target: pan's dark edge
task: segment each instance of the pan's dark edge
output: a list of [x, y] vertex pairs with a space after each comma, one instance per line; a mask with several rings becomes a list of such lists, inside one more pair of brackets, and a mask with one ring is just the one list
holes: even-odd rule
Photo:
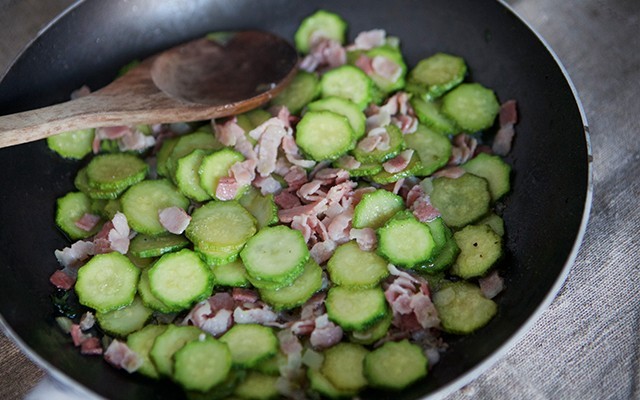
[[[438, 50], [462, 54], [470, 66], [473, 79], [495, 89], [502, 100], [517, 98], [521, 114], [514, 150], [507, 160], [514, 168], [513, 192], [504, 200], [509, 254], [502, 267], [508, 290], [498, 298], [500, 312], [495, 321], [473, 335], [463, 338], [448, 338], [452, 346], [426, 380], [399, 394], [365, 393], [365, 397], [406, 399], [426, 396], [441, 397], [475, 378], [522, 338], [559, 291], [575, 258], [586, 227], [592, 196], [590, 151], [586, 120], [574, 88], [559, 60], [541, 38], [506, 6], [498, 2], [466, 0], [397, 1], [372, 0], [363, 11], [356, 2], [332, 1], [317, 2], [257, 1], [173, 1], [132, 0], [108, 2], [88, 1], [76, 5], [41, 33], [0, 82], [0, 115], [66, 100], [69, 93], [86, 82], [93, 90], [111, 81], [120, 65], [213, 30], [261, 27], [291, 38], [300, 19], [320, 7], [340, 13], [350, 24], [351, 38], [359, 31], [380, 27], [401, 38], [409, 65]], [[156, 383], [129, 376], [106, 366], [101, 360], [81, 356], [55, 326], [48, 296], [53, 292], [47, 278], [56, 268], [53, 250], [67, 245], [67, 241], [53, 226], [54, 199], [73, 189], [72, 180], [78, 164], [64, 161], [51, 154], [41, 142], [0, 150], [0, 187], [0, 218], [6, 227], [18, 227], [28, 221], [29, 229], [0, 228], [0, 243], [7, 243], [0, 254], [1, 319], [9, 328], [9, 333], [35, 361], [63, 380], [109, 398], [176, 398], [181, 395], [174, 385]], [[570, 210], [560, 218], [554, 210]], [[48, 251], [33, 251], [33, 246], [46, 247]], [[180, 15], [189, 24], [175, 22]], [[46, 64], [47, 73], [37, 69]], [[546, 138], [541, 144], [537, 134]]]

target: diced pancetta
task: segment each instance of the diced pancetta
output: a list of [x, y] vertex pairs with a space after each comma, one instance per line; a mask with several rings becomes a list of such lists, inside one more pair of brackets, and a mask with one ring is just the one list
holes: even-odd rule
[[326, 262], [333, 254], [337, 246], [335, 242], [331, 240], [326, 240], [321, 242], [316, 242], [310, 250], [310, 255], [318, 264], [322, 264]]
[[379, 127], [373, 129], [367, 133], [367, 136], [366, 136], [358, 142], [357, 147], [361, 150], [365, 152], [371, 152], [375, 150], [385, 151], [390, 148], [390, 136], [385, 127]]
[[274, 196], [274, 200], [277, 206], [281, 209], [289, 209], [295, 207], [301, 206], [300, 199], [294, 194], [290, 192], [286, 191], [282, 191]]
[[304, 184], [308, 182], [307, 172], [300, 166], [294, 166], [289, 168], [287, 172], [283, 177], [288, 186], [288, 191], [296, 191]]
[[429, 195], [423, 194], [415, 200], [412, 204], [410, 208], [413, 214], [419, 221], [424, 222], [428, 222], [433, 220], [441, 215], [438, 209], [431, 204]]
[[220, 124], [213, 123], [215, 137], [221, 143], [226, 146], [235, 146], [238, 140], [241, 140], [241, 138], [245, 137], [245, 132], [243, 128], [238, 125], [236, 116]]
[[377, 55], [372, 58], [371, 65], [373, 72], [378, 76], [390, 82], [396, 82], [401, 76], [403, 71], [401, 66], [394, 61], [386, 57]]
[[262, 195], [272, 194], [280, 192], [282, 189], [282, 184], [277, 180], [271, 176], [266, 177], [256, 176], [256, 177], [251, 184], [260, 190]]
[[373, 73], [372, 58], [369, 57], [365, 54], [360, 54], [356, 60], [355, 59], [354, 65], [359, 68], [368, 75], [374, 74]]
[[326, 198], [311, 203], [296, 207], [291, 208], [286, 210], [278, 210], [278, 217], [281, 223], [290, 223], [293, 219], [294, 216], [307, 214], [308, 215], [314, 214], [316, 215], [326, 210], [327, 206], [327, 200]]
[[233, 313], [226, 309], [222, 309], [218, 311], [213, 315], [203, 318], [197, 326], [204, 331], [216, 337], [220, 336], [230, 329], [233, 324]]
[[154, 147], [156, 141], [155, 137], [151, 135], [147, 135], [137, 129], [132, 129], [129, 134], [124, 135], [119, 139], [118, 144], [120, 151], [140, 151], [144, 150], [148, 148]]
[[49, 278], [50, 283], [51, 283], [59, 289], [66, 290], [70, 290], [74, 285], [76, 281], [76, 278], [65, 273], [64, 270], [56, 270]]
[[355, 169], [359, 168], [361, 166], [361, 162], [356, 159], [356, 158], [350, 155], [345, 155], [338, 159], [337, 163], [341, 165], [344, 168], [348, 170]]
[[93, 214], [89, 213], [85, 213], [83, 216], [74, 223], [76, 227], [85, 231], [88, 232], [92, 231], [97, 225], [100, 221], [100, 216]]
[[[264, 177], [268, 176], [273, 173], [276, 167], [276, 162], [278, 154], [278, 148], [280, 145], [282, 139], [286, 134], [284, 127], [276, 124], [268, 124], [259, 137], [256, 153], [258, 157], [257, 170], [260, 175]], [[281, 121], [276, 118], [272, 118], [266, 122], [274, 120]]]
[[338, 244], [343, 244], [350, 240], [349, 232], [351, 227], [351, 223], [353, 216], [354, 211], [352, 207], [349, 207], [341, 213], [332, 218], [330, 222], [327, 226], [327, 230], [328, 236], [331, 240]]
[[295, 140], [292, 135], [285, 135], [282, 140], [282, 145], [285, 157], [290, 163], [299, 167], [307, 169], [312, 168], [316, 165], [316, 162], [312, 160], [303, 159]]
[[90, 337], [82, 342], [80, 346], [80, 351], [82, 355], [102, 355], [103, 351], [100, 340], [96, 337]]
[[509, 100], [501, 104], [499, 115], [499, 125], [502, 126], [511, 125], [515, 125], [518, 121], [517, 104], [516, 100]]
[[343, 331], [341, 327], [330, 321], [327, 314], [323, 314], [315, 319], [315, 327], [310, 335], [310, 344], [316, 349], [325, 349], [339, 343], [343, 336]]
[[233, 177], [240, 186], [249, 185], [256, 178], [255, 169], [257, 165], [257, 161], [253, 159], [246, 159], [246, 160], [238, 162], [232, 165], [229, 171], [231, 177]]
[[95, 317], [93, 313], [89, 311], [86, 311], [82, 316], [80, 320], [79, 327], [80, 325], [81, 330], [85, 331], [90, 329], [94, 326], [95, 322]]
[[94, 251], [95, 246], [93, 242], [80, 240], [73, 243], [70, 247], [66, 247], [62, 250], [55, 250], [54, 254], [61, 265], [65, 267], [77, 267], [91, 255], [95, 254]]
[[248, 309], [244, 309], [241, 307], [236, 307], [233, 313], [234, 323], [247, 324], [251, 323], [264, 324], [277, 321], [277, 314], [271, 310], [268, 306], [264, 305], [266, 306]]
[[278, 338], [280, 346], [280, 350], [286, 355], [288, 355], [302, 352], [303, 347], [299, 340], [296, 336], [291, 330], [287, 329], [283, 329], [276, 334]]
[[104, 353], [104, 357], [107, 362], [119, 369], [123, 369], [130, 373], [134, 372], [141, 367], [144, 360], [138, 354], [133, 351], [124, 343], [116, 339], [114, 339]]
[[191, 220], [191, 216], [188, 215], [185, 210], [181, 208], [176, 206], [172, 206], [159, 210], [159, 220], [161, 225], [171, 233], [176, 234], [182, 234], [185, 230], [189, 224]]
[[216, 198], [223, 201], [235, 199], [238, 193], [240, 186], [236, 179], [232, 177], [221, 177], [218, 182], [215, 193]]
[[258, 293], [254, 290], [250, 289], [236, 287], [232, 289], [232, 297], [235, 302], [244, 303], [255, 303], [258, 301], [259, 297]]
[[130, 242], [130, 230], [125, 213], [117, 212], [111, 220], [113, 227], [108, 233], [107, 237], [110, 243], [111, 250], [119, 252], [122, 254], [126, 254], [128, 250]]
[[504, 282], [496, 270], [495, 270], [486, 276], [479, 279], [478, 282], [482, 293], [486, 298], [491, 299], [498, 295], [498, 294], [504, 290]]
[[78, 347], [86, 340], [92, 336], [89, 334], [85, 334], [81, 329], [79, 324], [72, 324], [71, 326], [70, 333], [74, 346]]
[[475, 151], [477, 146], [477, 140], [471, 136], [464, 133], [454, 136], [452, 143], [452, 152], [450, 158], [448, 162], [449, 165], [459, 165], [464, 163], [470, 159], [475, 155]]
[[355, 228], [351, 228], [349, 232], [349, 237], [351, 240], [355, 240], [361, 250], [366, 251], [371, 251], [376, 248], [377, 244], [377, 237], [375, 231], [371, 228], [363, 228], [359, 229]]
[[92, 93], [90, 89], [87, 85], [84, 85], [79, 88], [71, 92], [70, 99], [73, 100], [86, 96]]
[[312, 45], [309, 53], [302, 60], [299, 65], [299, 68], [309, 72], [311, 72], [328, 68], [334, 68], [346, 64], [346, 50], [342, 47], [340, 43], [332, 39], [324, 38], [318, 38]]
[[354, 44], [348, 47], [349, 50], [369, 50], [376, 47], [382, 46], [386, 41], [386, 31], [382, 29], [374, 29], [372, 30], [364, 31], [359, 33], [354, 40]]
[[513, 138], [515, 135], [515, 130], [513, 124], [509, 124], [504, 126], [500, 127], [494, 138], [493, 143], [491, 148], [494, 153], [501, 156], [506, 156], [511, 150]]
[[462, 168], [456, 165], [451, 165], [443, 168], [437, 171], [432, 175], [434, 178], [441, 177], [445, 177], [453, 179], [455, 179], [463, 175], [466, 171]]
[[395, 157], [387, 161], [382, 164], [385, 171], [389, 173], [394, 174], [402, 171], [407, 168], [412, 157], [414, 153], [414, 149], [408, 149], [401, 152]]

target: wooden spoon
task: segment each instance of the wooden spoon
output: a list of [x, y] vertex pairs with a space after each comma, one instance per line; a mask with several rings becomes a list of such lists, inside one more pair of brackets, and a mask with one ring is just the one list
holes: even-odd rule
[[222, 117], [244, 112], [262, 105], [282, 90], [296, 73], [297, 52], [287, 41], [273, 34], [257, 31], [242, 31], [214, 35], [189, 42], [151, 57], [105, 87], [84, 97], [44, 108], [0, 117], [0, 148], [38, 140], [61, 132], [96, 127], [153, 123], [166, 123], [203, 120]]

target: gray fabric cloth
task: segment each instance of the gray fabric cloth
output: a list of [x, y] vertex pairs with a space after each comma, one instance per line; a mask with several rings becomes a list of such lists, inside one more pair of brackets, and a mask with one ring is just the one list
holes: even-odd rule
[[[590, 125], [594, 162], [594, 197], [590, 222], [580, 251], [572, 271], [557, 298], [521, 341], [490, 369], [464, 388], [448, 396], [447, 400], [472, 399], [640, 399], [640, 295], [640, 254], [638, 250], [640, 219], [637, 209], [640, 204], [640, 101], [636, 100], [640, 92], [640, 0], [510, 0], [514, 9], [540, 33], [555, 51], [570, 75], [581, 98]], [[0, 0], [0, 71], [4, 70], [19, 48], [32, 37], [40, 26], [71, 1]], [[2, 336], [0, 342], [0, 398], [22, 398], [44, 373], [22, 356], [13, 344]]]

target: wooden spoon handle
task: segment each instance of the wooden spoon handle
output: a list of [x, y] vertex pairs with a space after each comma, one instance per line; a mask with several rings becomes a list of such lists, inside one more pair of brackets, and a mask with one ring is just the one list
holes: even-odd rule
[[134, 117], [131, 112], [120, 112], [114, 113], [110, 102], [102, 96], [91, 95], [85, 97], [39, 109], [8, 115], [0, 117], [0, 148], [35, 141], [61, 132], [102, 126], [119, 125], [126, 123], [131, 123]]

